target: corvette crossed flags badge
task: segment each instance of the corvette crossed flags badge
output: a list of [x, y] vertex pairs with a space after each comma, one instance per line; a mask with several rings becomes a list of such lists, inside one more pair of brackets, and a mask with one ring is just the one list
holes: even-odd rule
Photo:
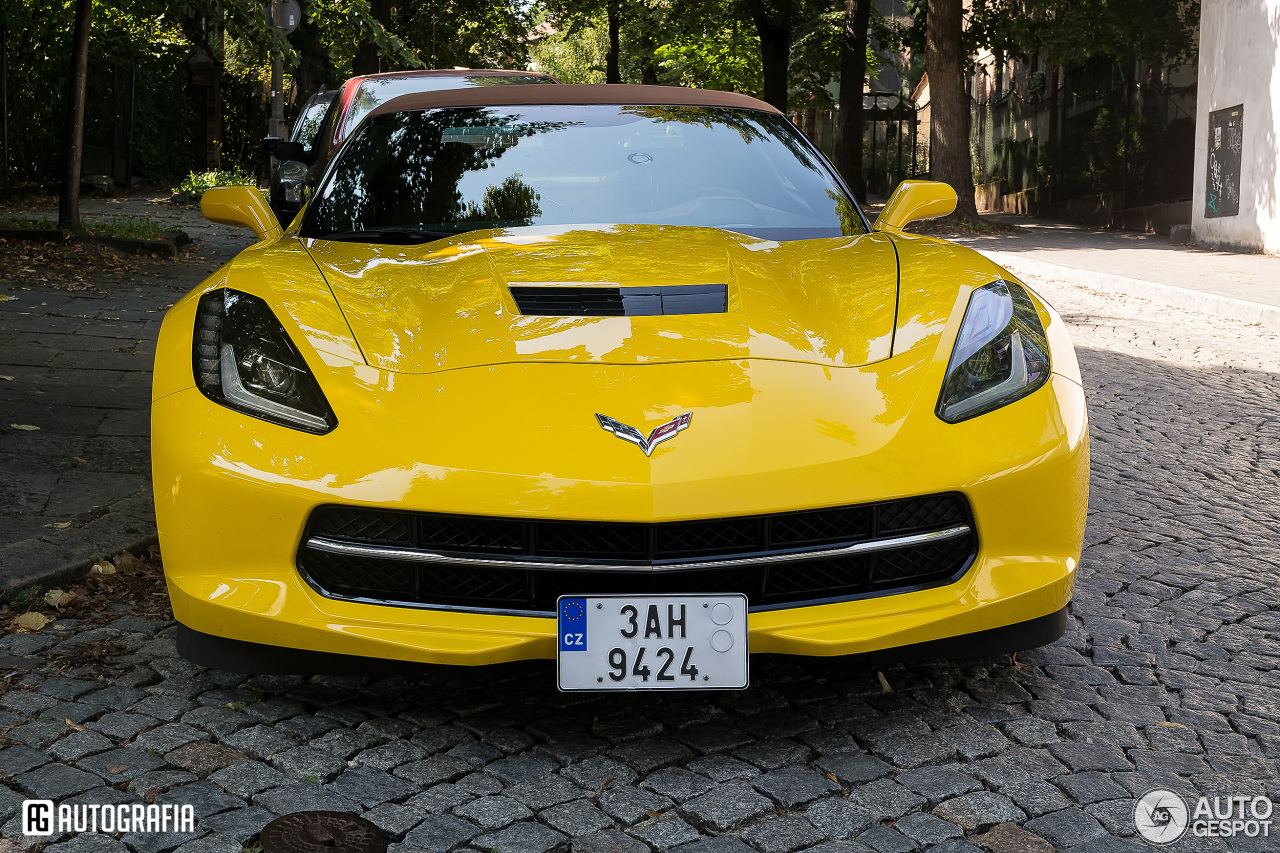
[[655, 447], [660, 443], [674, 437], [689, 426], [692, 416], [692, 412], [686, 412], [654, 429], [647, 438], [636, 428], [622, 423], [610, 417], [597, 413], [596, 416], [600, 425], [604, 430], [613, 434], [618, 438], [637, 445], [647, 457], [651, 455]]

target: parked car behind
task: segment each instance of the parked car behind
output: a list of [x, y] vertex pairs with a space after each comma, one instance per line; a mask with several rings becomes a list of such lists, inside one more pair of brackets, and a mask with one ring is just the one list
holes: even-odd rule
[[[306, 160], [280, 159], [274, 156], [278, 140], [267, 139], [266, 143], [273, 154], [270, 178], [270, 204], [278, 219], [284, 225], [288, 225], [301, 207], [303, 199], [303, 182], [306, 176], [307, 164]], [[337, 89], [317, 92], [304, 105], [292, 129], [289, 141], [301, 145], [305, 152], [311, 152], [329, 107], [337, 94]]]
[[401, 95], [498, 85], [558, 83], [556, 78], [543, 73], [489, 69], [437, 69], [391, 72], [350, 78], [335, 93], [331, 93], [327, 108], [308, 146], [295, 137], [275, 145], [275, 157], [283, 166], [288, 163], [290, 180], [297, 180], [295, 192], [293, 183], [283, 189], [284, 196], [296, 192], [296, 200], [277, 205], [274, 175], [272, 185], [272, 205], [282, 226], [287, 227], [300, 208], [304, 198], [303, 177], [308, 174], [312, 183], [317, 180], [342, 143], [369, 113], [382, 104]]

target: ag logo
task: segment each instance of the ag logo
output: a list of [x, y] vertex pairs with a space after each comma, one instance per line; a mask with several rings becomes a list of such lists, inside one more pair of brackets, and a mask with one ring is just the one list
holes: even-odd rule
[[1146, 793], [1136, 803], [1134, 815], [1135, 827], [1143, 839], [1154, 844], [1166, 844], [1174, 842], [1181, 838], [1187, 830], [1189, 819], [1189, 812], [1185, 801], [1177, 794], [1168, 790], [1156, 789]]
[[54, 833], [54, 803], [50, 800], [25, 800], [23, 804], [22, 817], [22, 831], [24, 835], [49, 836]]

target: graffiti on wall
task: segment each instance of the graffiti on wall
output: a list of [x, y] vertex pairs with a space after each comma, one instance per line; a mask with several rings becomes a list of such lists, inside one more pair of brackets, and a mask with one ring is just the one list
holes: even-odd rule
[[1241, 166], [1243, 139], [1243, 104], [1214, 111], [1209, 113], [1209, 129], [1206, 197], [1204, 216], [1208, 218], [1234, 216], [1239, 213], [1241, 189]]

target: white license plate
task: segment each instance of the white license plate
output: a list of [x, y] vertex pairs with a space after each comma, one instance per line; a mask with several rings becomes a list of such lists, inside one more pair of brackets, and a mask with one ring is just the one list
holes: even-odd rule
[[557, 607], [557, 675], [559, 690], [740, 689], [748, 685], [747, 600], [742, 594], [721, 595], [681, 595], [560, 597]]

